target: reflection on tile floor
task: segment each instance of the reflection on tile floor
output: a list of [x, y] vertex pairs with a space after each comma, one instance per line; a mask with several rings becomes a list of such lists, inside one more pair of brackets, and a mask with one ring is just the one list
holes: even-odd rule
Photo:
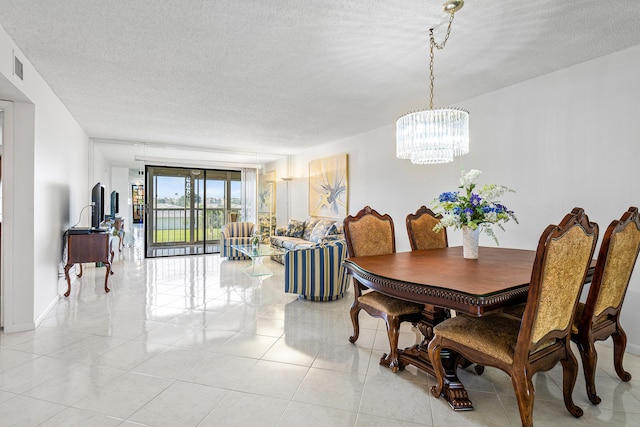
[[[472, 370], [459, 372], [476, 409], [470, 412], [455, 412], [441, 399], [435, 399], [429, 391], [433, 379], [411, 367], [396, 375], [377, 364], [387, 345], [384, 323], [361, 313], [361, 335], [355, 346], [347, 342], [352, 330], [348, 314], [351, 292], [342, 300], [325, 303], [306, 302], [283, 292], [283, 266], [266, 259], [265, 263], [275, 274], [264, 279], [251, 278], [242, 271], [250, 261], [227, 261], [215, 255], [144, 259], [141, 236], [116, 255], [109, 295], [103, 292], [104, 269], [86, 265], [83, 277], [73, 284], [70, 298], [62, 297], [36, 331], [0, 335], [0, 426], [347, 426], [520, 426], [517, 406], [509, 378], [500, 371], [489, 368], [479, 377]], [[624, 366], [634, 377], [630, 383], [619, 382], [612, 365], [612, 350], [600, 344], [597, 385], [603, 403], [596, 406], [589, 404], [584, 392], [584, 381], [580, 376], [573, 397], [586, 414], [577, 420], [564, 409], [561, 390], [561, 368], [535, 376], [536, 394], [534, 417], [536, 425], [615, 426], [640, 426], [640, 357], [627, 353]], [[418, 335], [409, 325], [403, 325], [400, 347], [412, 345]]]

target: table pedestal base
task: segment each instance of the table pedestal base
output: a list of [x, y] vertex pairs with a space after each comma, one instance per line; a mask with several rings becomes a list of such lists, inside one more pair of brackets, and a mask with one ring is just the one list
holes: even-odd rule
[[[455, 410], [473, 410], [472, 403], [464, 386], [457, 377], [456, 372], [457, 367], [461, 360], [460, 356], [445, 349], [441, 350], [441, 356], [445, 372], [444, 386], [442, 395], [449, 404]], [[415, 366], [423, 371], [435, 376], [434, 371], [428, 356], [427, 348], [418, 344], [400, 351], [399, 357], [400, 369], [410, 364]]]
[[[427, 345], [433, 336], [433, 326], [449, 317], [448, 311], [439, 307], [435, 307], [430, 305], [426, 305], [423, 314], [423, 319], [416, 326], [420, 331], [424, 337], [421, 343], [404, 349], [399, 350], [399, 367], [401, 370], [408, 365], [412, 365], [429, 374], [435, 376], [433, 368], [428, 355]], [[442, 395], [454, 410], [473, 410], [472, 402], [469, 400], [467, 392], [455, 373], [459, 365], [468, 366], [468, 363], [459, 355], [446, 349], [442, 349], [441, 353], [441, 357], [445, 373], [444, 387]], [[379, 363], [384, 366], [390, 366], [385, 354]], [[480, 373], [477, 368], [476, 373]]]
[[263, 257], [259, 256], [251, 257], [251, 264], [243, 269], [249, 276], [264, 277], [274, 275], [268, 268], [263, 265]]

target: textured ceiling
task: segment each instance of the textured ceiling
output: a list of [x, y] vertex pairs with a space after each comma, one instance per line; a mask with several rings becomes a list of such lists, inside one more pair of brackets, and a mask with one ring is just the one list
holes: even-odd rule
[[[356, 1], [332, 0], [305, 1], [293, 0], [246, 1], [230, 0], [1, 0], [0, 23], [90, 136], [101, 139], [146, 142], [175, 146], [206, 147], [209, 153], [220, 150], [246, 152], [248, 160], [268, 160], [271, 155], [287, 155], [308, 147], [338, 140], [392, 123], [399, 115], [428, 106], [428, 27], [436, 27], [436, 39], [443, 39], [447, 17], [441, 12], [441, 1], [360, 0]], [[456, 14], [452, 34], [445, 49], [435, 53], [435, 106], [444, 106], [629, 47], [640, 44], [640, 0], [525, 1], [467, 0], [462, 10]]]

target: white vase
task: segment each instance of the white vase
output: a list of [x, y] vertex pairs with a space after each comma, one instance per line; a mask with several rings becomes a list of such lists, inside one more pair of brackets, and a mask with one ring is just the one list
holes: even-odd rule
[[477, 259], [478, 255], [479, 237], [480, 229], [478, 228], [474, 230], [466, 226], [462, 226], [463, 238], [463, 257], [466, 259]]

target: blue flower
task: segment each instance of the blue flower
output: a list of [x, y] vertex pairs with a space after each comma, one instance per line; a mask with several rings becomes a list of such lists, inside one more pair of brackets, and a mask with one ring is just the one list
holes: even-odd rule
[[[435, 212], [443, 215], [441, 220], [433, 229], [437, 231], [448, 227], [461, 228], [467, 226], [473, 229], [480, 228], [497, 242], [495, 235], [490, 227], [495, 224], [502, 228], [502, 224], [511, 220], [518, 222], [514, 213], [496, 200], [507, 192], [514, 192], [507, 187], [493, 184], [477, 187], [476, 182], [481, 172], [477, 170], [473, 170], [468, 173], [462, 172], [461, 184], [457, 192], [443, 192], [432, 203]], [[477, 192], [473, 192], [475, 188]]]
[[443, 192], [439, 197], [439, 201], [442, 202], [456, 202], [458, 198], [458, 193], [456, 192]]

